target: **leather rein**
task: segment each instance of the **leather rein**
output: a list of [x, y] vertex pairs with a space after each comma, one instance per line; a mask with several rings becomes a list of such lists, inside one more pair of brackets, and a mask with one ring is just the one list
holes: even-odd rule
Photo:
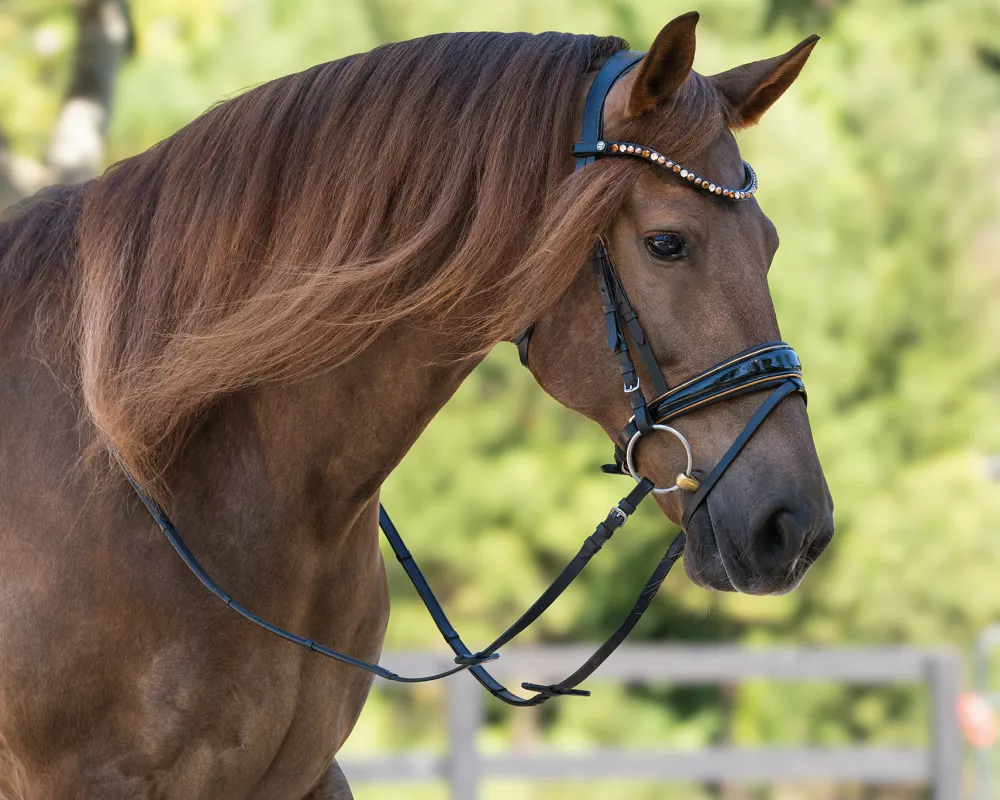
[[[766, 343], [736, 355], [670, 389], [602, 240], [596, 245], [591, 260], [607, 326], [607, 340], [617, 359], [634, 415], [622, 430], [615, 447], [615, 464], [602, 467], [607, 472], [632, 475], [637, 485], [610, 511], [555, 580], [513, 624], [485, 648], [473, 653], [458, 635], [384, 508], [380, 505], [379, 522], [386, 539], [454, 655], [454, 667], [435, 674], [413, 677], [401, 676], [381, 666], [333, 650], [270, 623], [251, 612], [221, 589], [189, 549], [164, 510], [125, 472], [137, 494], [182, 560], [208, 590], [246, 619], [280, 637], [319, 654], [368, 671], [386, 680], [404, 683], [430, 682], [467, 669], [493, 696], [513, 706], [537, 706], [554, 696], [591, 694], [576, 687], [592, 673], [618, 648], [642, 617], [674, 563], [683, 554], [685, 535], [683, 531], [672, 541], [620, 626], [577, 671], [556, 684], [521, 683], [521, 688], [534, 694], [521, 698], [499, 683], [483, 665], [498, 658], [500, 648], [512, 641], [551, 606], [649, 493], [686, 491], [683, 528], [769, 413], [791, 392], [805, 392], [799, 360], [793, 349], [783, 342]], [[746, 185], [738, 191], [714, 185], [649, 148], [626, 142], [606, 142], [602, 137], [604, 102], [615, 82], [639, 62], [644, 54], [622, 50], [609, 58], [595, 78], [586, 100], [581, 140], [572, 148], [578, 170], [608, 156], [638, 157], [672, 172], [701, 190], [737, 201], [750, 198], [756, 192], [757, 178], [750, 166], [745, 163]], [[772, 390], [712, 471], [701, 482], [692, 475], [692, 449], [681, 433], [665, 423], [710, 404], [767, 388]], [[672, 487], [658, 488], [636, 471], [632, 455], [638, 439], [657, 431], [670, 432], [685, 446], [688, 467]], [[631, 338], [657, 391], [653, 401], [645, 400], [627, 339]], [[523, 365], [527, 366], [531, 328], [515, 339]]]

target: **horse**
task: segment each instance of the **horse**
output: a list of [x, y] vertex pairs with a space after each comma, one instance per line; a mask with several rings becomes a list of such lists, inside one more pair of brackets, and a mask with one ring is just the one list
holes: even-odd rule
[[[9, 212], [0, 225], [0, 790], [3, 799], [328, 800], [352, 796], [335, 757], [361, 712], [373, 678], [350, 664], [321, 659], [236, 616], [207, 592], [164, 540], [128, 481], [170, 513], [192, 551], [219, 582], [273, 623], [367, 661], [379, 659], [390, 607], [378, 540], [380, 486], [433, 417], [488, 351], [531, 330], [528, 366], [545, 393], [616, 435], [633, 409], [608, 337], [587, 258], [598, 240], [609, 251], [665, 379], [675, 384], [754, 345], [779, 338], [766, 276], [779, 238], [754, 198], [722, 187], [742, 185], [745, 172], [733, 132], [753, 124], [795, 80], [817, 40], [812, 36], [784, 55], [707, 77], [693, 71], [696, 12], [667, 23], [647, 53], [608, 90], [601, 123], [609, 135], [685, 164], [684, 175], [651, 166], [647, 157], [600, 159], [576, 171], [571, 152], [590, 87], [603, 64], [628, 47], [622, 39], [589, 35], [460, 33], [391, 44], [267, 83], [214, 107], [174, 135], [83, 185], [48, 189]], [[813, 445], [803, 395], [796, 391], [777, 406], [694, 513], [685, 519], [685, 491], [656, 494], [663, 513], [686, 529], [685, 571], [707, 589], [764, 594], [791, 591], [833, 536], [832, 501]], [[688, 414], [674, 428], [696, 451], [692, 471], [673, 436], [649, 434], [629, 456], [646, 488], [702, 478], [753, 416], [760, 394], [747, 392]], [[640, 362], [634, 384], [657, 382]]]

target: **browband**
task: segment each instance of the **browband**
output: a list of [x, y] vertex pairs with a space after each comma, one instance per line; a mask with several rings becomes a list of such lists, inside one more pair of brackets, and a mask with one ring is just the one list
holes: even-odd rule
[[602, 158], [617, 156], [636, 158], [656, 165], [667, 171], [675, 174], [705, 192], [738, 201], [749, 199], [755, 195], [758, 185], [756, 173], [750, 165], [744, 161], [745, 185], [738, 190], [718, 185], [651, 148], [631, 142], [621, 141], [606, 141], [603, 137], [603, 111], [608, 94], [618, 80], [629, 72], [644, 57], [644, 53], [633, 51], [618, 51], [609, 58], [592, 83], [585, 104], [580, 140], [574, 144], [572, 151], [578, 170]]

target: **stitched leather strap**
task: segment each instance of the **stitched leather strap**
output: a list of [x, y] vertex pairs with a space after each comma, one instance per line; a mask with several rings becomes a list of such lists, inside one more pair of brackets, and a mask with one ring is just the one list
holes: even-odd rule
[[[658, 393], [667, 392], [667, 385], [655, 356], [614, 268], [603, 242], [598, 242], [591, 259], [607, 325], [608, 343], [618, 360], [624, 384], [638, 429], [645, 433], [652, 432], [653, 419], [643, 395], [624, 331], [627, 327]], [[580, 169], [594, 162], [596, 150], [586, 149], [589, 144], [595, 145], [603, 136], [603, 110], [607, 96], [614, 84], [643, 58], [644, 53], [633, 51], [619, 51], [609, 57], [592, 82], [586, 99], [581, 130], [581, 141], [574, 146], [573, 153], [577, 156], [576, 169]]]
[[604, 255], [608, 265], [614, 291], [616, 297], [619, 317], [640, 354], [642, 360], [653, 382], [657, 395], [662, 395], [668, 393], [669, 389], [661, 368], [654, 354], [647, 338], [615, 268], [605, 250]]
[[[384, 508], [379, 508], [379, 523], [392, 549], [445, 640], [455, 653], [455, 667], [439, 673], [413, 677], [399, 675], [383, 667], [331, 649], [272, 624], [245, 608], [224, 591], [206, 571], [183, 540], [163, 508], [143, 491], [122, 466], [133, 488], [169, 542], [189, 569], [209, 591], [250, 622], [288, 641], [318, 654], [370, 672], [388, 681], [410, 683], [433, 681], [469, 669], [494, 696], [512, 705], [536, 705], [561, 692], [541, 691], [531, 698], [522, 698], [510, 692], [483, 669], [482, 664], [500, 658], [497, 650], [514, 639], [545, 612], [575, 579], [590, 560], [625, 522], [652, 488], [652, 482], [644, 479], [631, 490], [585, 540], [578, 553], [528, 610], [483, 651], [472, 654], [454, 628]], [[617, 647], [627, 632], [610, 647], [607, 642], [586, 664], [600, 665]], [[568, 689], [562, 694], [582, 694]]]
[[[754, 347], [735, 355], [687, 380], [647, 404], [655, 424], [666, 424], [679, 417], [705, 406], [746, 394], [775, 388], [789, 381], [805, 396], [805, 390], [801, 375], [801, 365], [797, 354], [785, 342], [772, 342]], [[615, 447], [616, 468], [605, 471], [621, 472], [628, 442], [640, 427], [637, 418], [628, 423], [619, 435]]]
[[[644, 433], [649, 433], [653, 430], [651, 418], [630, 351], [621, 320], [620, 301], [616, 291], [616, 285], [620, 285], [615, 274], [603, 242], [595, 247], [591, 261], [606, 323], [607, 341], [618, 361], [623, 381], [623, 389], [628, 397], [637, 426]], [[655, 359], [650, 351], [649, 355], [655, 364]]]
[[[683, 553], [685, 542], [685, 535], [682, 531], [670, 545], [638, 596], [632, 608], [619, 627], [601, 646], [588, 661], [575, 672], [561, 682], [552, 686], [543, 687], [550, 697], [570, 693], [573, 688], [591, 675], [616, 650], [632, 631], [651, 603], [670, 570]], [[528, 688], [522, 683], [523, 688]]]
[[787, 380], [770, 394], [753, 415], [737, 438], [706, 478], [701, 483], [699, 489], [687, 500], [682, 524], [685, 530], [695, 512], [749, 440], [771, 412], [787, 395], [800, 390], [800, 384], [793, 380]]
[[512, 640], [542, 615], [565, 590], [581, 572], [587, 563], [625, 522], [653, 487], [652, 481], [643, 480], [610, 511], [606, 519], [598, 525], [594, 533], [585, 540], [578, 553], [553, 582], [521, 617], [476, 656], [482, 656], [493, 653]]
[[[570, 691], [614, 652], [638, 620], [629, 617], [604, 645], [575, 673], [555, 690], [535, 684], [522, 684], [522, 688], [538, 692], [533, 697], [523, 698], [513, 693], [495, 679], [481, 664], [495, 657], [498, 649], [511, 641], [544, 613], [575, 579], [593, 556], [634, 511], [638, 504], [652, 489], [652, 482], [644, 479], [619, 503], [597, 527], [594, 534], [586, 539], [579, 552], [532, 606], [484, 650], [473, 654], [458, 635], [422, 573], [407, 549], [384, 507], [380, 507], [380, 524], [387, 539], [443, 637], [455, 653], [458, 663], [471, 662], [470, 672], [493, 696], [510, 705], [521, 706], [538, 705], [559, 694], [586, 695], [590, 692]], [[641, 603], [649, 589], [648, 583], [637, 603]], [[682, 542], [674, 559], [682, 553]], [[641, 610], [652, 601], [650, 596]], [[572, 682], [577, 675], [583, 676]]]
[[[140, 499], [177, 553], [202, 584], [229, 607], [254, 624], [288, 641], [331, 659], [363, 669], [390, 681], [405, 683], [416, 683], [436, 680], [469, 668], [472, 663], [463, 663], [451, 669], [431, 675], [416, 677], [401, 676], [382, 667], [327, 648], [310, 639], [297, 635], [266, 621], [244, 607], [223, 591], [205, 570], [180, 536], [172, 522], [160, 505], [142, 490], [127, 471], [122, 466], [124, 472]], [[482, 660], [493, 660], [498, 656], [490, 655]]]
[[[618, 79], [632, 69], [643, 57], [645, 53], [634, 51], [618, 51], [609, 57], [596, 76], [590, 87], [585, 104], [581, 132], [581, 141], [585, 143], [595, 143], [603, 137], [603, 109], [608, 94]], [[578, 169], [594, 162], [593, 155], [582, 155], [577, 160], [576, 168]]]

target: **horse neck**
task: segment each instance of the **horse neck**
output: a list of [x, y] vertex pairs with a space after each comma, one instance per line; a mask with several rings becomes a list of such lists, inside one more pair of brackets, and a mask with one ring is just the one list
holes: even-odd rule
[[317, 503], [326, 510], [324, 525], [342, 529], [376, 496], [380, 485], [481, 358], [477, 356], [454, 358], [454, 344], [443, 335], [416, 331], [400, 323], [353, 360], [316, 377], [293, 384], [266, 388], [223, 403], [196, 439], [187, 458], [182, 458], [182, 470], [200, 486], [215, 485], [215, 496], [232, 495], [268, 505], [266, 513], [284, 519], [316, 514]]

